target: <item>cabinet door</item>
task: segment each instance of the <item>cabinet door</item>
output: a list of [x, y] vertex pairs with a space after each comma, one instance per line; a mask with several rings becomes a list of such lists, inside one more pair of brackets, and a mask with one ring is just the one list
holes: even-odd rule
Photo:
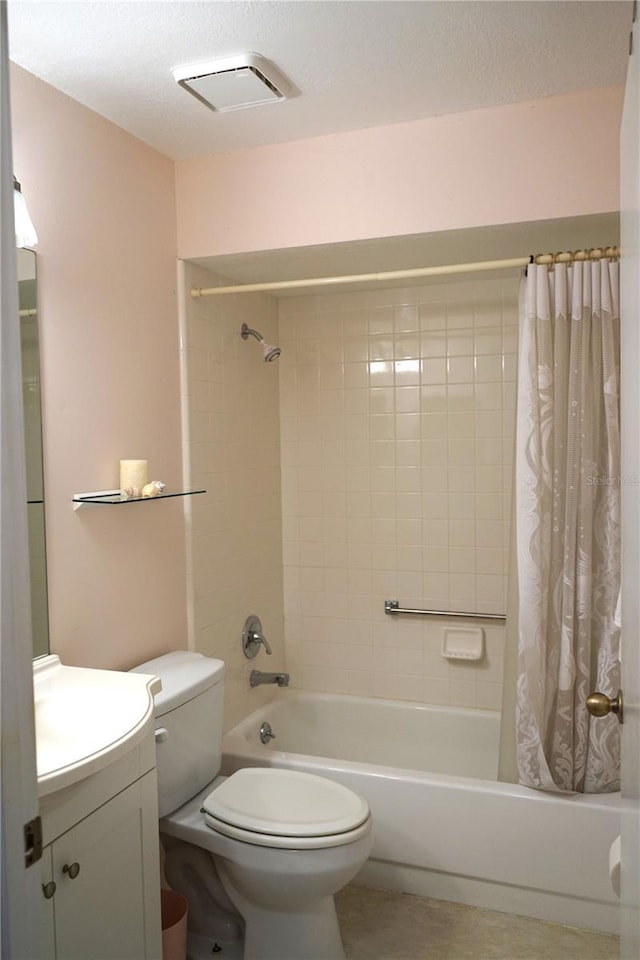
[[56, 960], [155, 960], [162, 954], [159, 909], [159, 881], [157, 805], [155, 801], [156, 780], [154, 771], [131, 786], [75, 826], [53, 843], [53, 875], [57, 885], [55, 903]]

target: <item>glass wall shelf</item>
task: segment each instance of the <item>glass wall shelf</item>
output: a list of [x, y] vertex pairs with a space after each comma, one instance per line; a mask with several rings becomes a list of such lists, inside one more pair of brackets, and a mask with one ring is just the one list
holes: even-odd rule
[[119, 490], [98, 491], [79, 493], [74, 493], [72, 499], [75, 510], [84, 505], [117, 505], [130, 503], [159, 501], [170, 498], [190, 496], [207, 493], [204, 489], [196, 490], [164, 492], [154, 497], [128, 497]]

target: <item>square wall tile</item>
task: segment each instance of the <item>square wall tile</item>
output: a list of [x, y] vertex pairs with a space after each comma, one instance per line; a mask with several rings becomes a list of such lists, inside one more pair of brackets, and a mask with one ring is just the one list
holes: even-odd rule
[[[226, 651], [225, 626], [235, 620], [237, 604], [263, 608], [270, 603], [265, 584], [285, 599], [269, 616], [281, 621], [281, 657], [289, 656], [297, 687], [392, 696], [420, 702], [454, 703], [494, 710], [501, 697], [503, 633], [492, 637], [494, 659], [457, 673], [425, 641], [426, 625], [384, 617], [383, 602], [390, 597], [422, 607], [472, 609], [503, 608], [506, 583], [516, 377], [518, 282], [481, 279], [286, 298], [239, 298], [228, 304], [194, 304], [183, 338], [187, 362], [185, 447], [192, 471], [205, 477], [211, 509], [190, 525], [194, 564], [193, 627], [196, 647]], [[253, 327], [259, 301], [261, 325], [286, 348], [280, 364], [259, 366], [227, 333], [247, 316]], [[248, 709], [242, 664], [234, 661], [230, 716]], [[395, 655], [363, 656], [362, 648], [378, 643]], [[247, 456], [264, 465], [259, 476], [244, 472]], [[237, 590], [243, 578], [248, 597]]]

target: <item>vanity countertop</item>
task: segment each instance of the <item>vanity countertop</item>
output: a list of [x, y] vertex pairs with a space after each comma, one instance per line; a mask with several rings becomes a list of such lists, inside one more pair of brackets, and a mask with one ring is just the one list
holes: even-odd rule
[[161, 690], [161, 680], [144, 674], [65, 666], [54, 654], [34, 660], [34, 695], [38, 788], [39, 797], [43, 797], [69, 786], [95, 773], [132, 749], [144, 738], [154, 713], [153, 694]]

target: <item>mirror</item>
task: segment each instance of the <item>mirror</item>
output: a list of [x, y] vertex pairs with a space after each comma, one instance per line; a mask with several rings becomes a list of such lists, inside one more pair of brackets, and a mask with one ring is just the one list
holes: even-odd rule
[[33, 648], [33, 656], [38, 657], [49, 653], [49, 628], [47, 582], [42, 438], [40, 359], [37, 308], [36, 254], [29, 249], [17, 249], [17, 258], [21, 341], [27, 494]]

